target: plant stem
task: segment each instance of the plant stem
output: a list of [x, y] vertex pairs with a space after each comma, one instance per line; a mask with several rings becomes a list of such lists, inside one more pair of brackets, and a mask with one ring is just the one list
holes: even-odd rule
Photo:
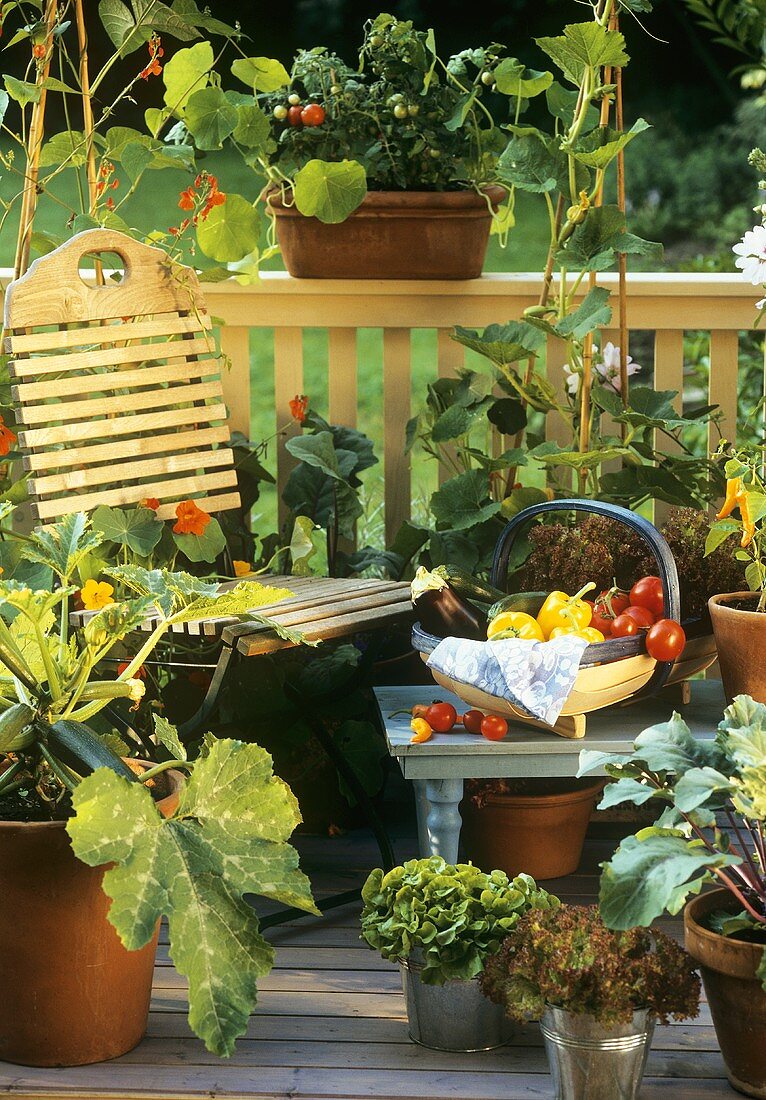
[[140, 781], [145, 784], [157, 775], [174, 768], [179, 768], [190, 769], [192, 766], [190, 762], [176, 759], [172, 759], [156, 765], [142, 773], [140, 777]]

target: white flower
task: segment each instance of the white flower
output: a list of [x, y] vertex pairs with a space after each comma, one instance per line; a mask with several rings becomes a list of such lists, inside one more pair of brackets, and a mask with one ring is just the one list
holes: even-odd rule
[[[611, 385], [618, 393], [621, 389], [621, 379], [620, 362], [621, 358], [620, 347], [615, 345], [611, 342], [607, 342], [603, 350], [603, 360], [599, 363], [594, 363], [593, 369], [596, 374], [600, 375], [603, 383]], [[632, 357], [628, 354], [626, 360], [626, 372], [629, 377], [641, 371], [642, 367], [633, 361]]]
[[575, 396], [578, 392], [580, 376], [578, 372], [571, 370], [568, 364], [564, 364], [564, 372], [566, 376], [566, 387], [569, 394]]
[[735, 262], [736, 266], [741, 269], [743, 276], [754, 285], [761, 285], [766, 283], [766, 225], [756, 225], [753, 229], [745, 233], [741, 241], [733, 247], [732, 251], [738, 256]]

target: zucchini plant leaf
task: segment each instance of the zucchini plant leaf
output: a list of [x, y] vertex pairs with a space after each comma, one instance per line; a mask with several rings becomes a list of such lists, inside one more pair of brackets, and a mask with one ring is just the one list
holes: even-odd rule
[[287, 786], [273, 775], [271, 756], [257, 745], [221, 739], [196, 764], [174, 815], [164, 819], [143, 784], [127, 782], [106, 769], [99, 769], [81, 783], [72, 795], [75, 815], [66, 825], [76, 856], [90, 866], [115, 863], [104, 875], [104, 891], [113, 900], [108, 917], [128, 950], [137, 950], [152, 940], [160, 917], [168, 917], [171, 956], [178, 971], [189, 979], [189, 1023], [213, 1054], [230, 1056], [237, 1036], [243, 1033], [257, 998], [257, 979], [267, 974], [273, 965], [274, 951], [261, 935], [257, 915], [241, 895], [255, 893], [316, 914], [308, 880], [298, 868], [298, 854], [287, 841], [301, 819], [297, 802]]
[[85, 557], [104, 542], [104, 535], [91, 529], [89, 519], [84, 512], [67, 514], [57, 523], [35, 529], [28, 537], [29, 541], [25, 544], [25, 558], [51, 568], [62, 583], [66, 584]]

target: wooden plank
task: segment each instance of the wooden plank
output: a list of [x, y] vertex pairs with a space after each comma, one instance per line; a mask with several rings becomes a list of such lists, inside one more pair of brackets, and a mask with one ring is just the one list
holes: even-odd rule
[[277, 487], [280, 528], [286, 519], [288, 510], [281, 499], [287, 479], [296, 462], [284, 447], [285, 440], [298, 433], [289, 409], [289, 400], [303, 392], [303, 357], [302, 328], [291, 326], [276, 328], [274, 334], [274, 354], [276, 423], [277, 431], [283, 433], [277, 448]]
[[405, 428], [411, 414], [411, 357], [410, 330], [405, 328], [389, 328], [384, 331], [383, 341], [384, 467], [385, 534], [387, 546], [392, 543], [401, 526], [410, 516], [411, 503], [410, 458], [405, 452]]
[[376, 592], [366, 593], [357, 598], [335, 598], [310, 605], [304, 608], [292, 610], [288, 601], [275, 605], [269, 616], [280, 625], [313, 631], [314, 623], [321, 630], [320, 624], [325, 620], [336, 621], [341, 618], [347, 618], [357, 612], [364, 616], [369, 611], [408, 602], [411, 609], [408, 593], [394, 590], [388, 586]]
[[231, 469], [196, 477], [183, 477], [175, 480], [154, 482], [148, 479], [147, 483], [106, 490], [100, 490], [67, 500], [39, 501], [35, 507], [41, 521], [73, 511], [86, 511], [101, 504], [116, 506], [135, 503], [145, 497], [156, 497], [161, 500], [169, 498], [174, 502], [170, 514], [174, 514], [175, 505], [193, 494], [215, 489], [236, 487], [236, 474]]
[[185, 386], [181, 385], [167, 389], [161, 389], [73, 402], [62, 402], [49, 405], [22, 407], [20, 413], [24, 425], [47, 424], [63, 421], [90, 419], [90, 435], [97, 435], [101, 423], [90, 418], [103, 416], [119, 416], [123, 413], [155, 408], [161, 410], [171, 405], [183, 404], [192, 420], [194, 410], [189, 408], [190, 403], [211, 398], [221, 400], [221, 382], [217, 381]]
[[223, 325], [220, 329], [220, 341], [222, 353], [230, 360], [231, 366], [221, 365], [221, 378], [224, 400], [229, 411], [228, 421], [231, 431], [239, 431], [249, 440], [251, 436], [251, 396], [250, 373], [250, 328], [246, 326], [238, 326]]
[[[683, 392], [684, 384], [683, 373], [684, 367], [683, 331], [659, 331], [655, 333], [654, 390], [676, 390], [677, 396], [672, 403], [678, 413], [683, 413]], [[654, 522], [660, 524], [666, 520], [671, 508], [664, 502], [656, 501], [654, 505]], [[662, 446], [669, 453], [676, 453], [679, 449], [675, 441], [663, 435]]]
[[87, 466], [100, 462], [115, 462], [126, 458], [170, 452], [179, 453], [190, 448], [201, 451], [215, 444], [229, 443], [230, 430], [225, 426], [176, 432], [162, 435], [145, 435], [88, 446], [49, 450], [43, 453], [26, 454], [23, 459], [24, 469], [28, 471], [50, 470], [71, 466]]
[[[320, 624], [316, 627], [305, 626], [301, 628], [306, 641], [327, 640], [348, 635], [389, 624], [412, 616], [412, 604], [408, 599], [396, 604], [390, 604], [363, 612], [340, 616], [328, 622]], [[253, 656], [260, 653], [274, 652], [279, 649], [291, 647], [291, 643], [265, 632], [261, 634], [255, 634], [239, 639], [238, 648], [245, 656]]]
[[[11, 362], [12, 373], [20, 377], [70, 373], [77, 371], [90, 371], [119, 365], [164, 360], [185, 359], [201, 355], [206, 356], [215, 355], [215, 343], [211, 336], [188, 340], [166, 340], [148, 344], [131, 344], [126, 346], [99, 348], [82, 352], [72, 351], [53, 356], [49, 355], [15, 360]], [[25, 400], [31, 397], [49, 396], [48, 389], [53, 383], [31, 382], [19, 385], [19, 399]], [[98, 376], [87, 375], [81, 378], [66, 378], [59, 380], [64, 392], [87, 392], [79, 388], [84, 381], [90, 381], [92, 387]], [[217, 363], [216, 370], [221, 368]]]
[[333, 328], [328, 331], [328, 414], [330, 423], [356, 428], [358, 403], [357, 388], [357, 335], [355, 330]]
[[[723, 416], [720, 427], [723, 437], [735, 442], [737, 430], [738, 360], [738, 332], [712, 330], [710, 338], [710, 357], [709, 402], [720, 406]], [[717, 429], [711, 424], [709, 428], [709, 445], [711, 452], [717, 449], [719, 438]]]
[[[12, 387], [13, 400], [29, 405], [37, 401], [46, 401], [79, 394], [104, 394], [151, 386], [162, 387], [169, 383], [186, 383], [192, 378], [219, 377], [220, 363], [216, 360], [184, 359], [179, 356], [169, 357], [175, 362], [157, 366], [126, 370], [106, 371], [74, 377], [57, 378], [42, 382], [26, 383]], [[162, 389], [166, 395], [173, 396], [174, 388]], [[49, 412], [57, 410], [58, 406], [54, 404], [46, 406]]]
[[198, 316], [174, 313], [166, 313], [150, 321], [136, 320], [119, 320], [115, 323], [43, 331], [11, 333], [9, 337], [9, 350], [14, 356], [30, 352], [39, 353], [67, 348], [102, 345], [107, 342], [112, 343], [130, 340], [140, 340], [158, 336], [193, 334], [211, 328], [211, 321], [205, 312]]
[[91, 486], [138, 481], [188, 471], [199, 471], [203, 477], [206, 470], [216, 467], [233, 465], [233, 452], [226, 448], [164, 455], [153, 459], [141, 458], [134, 462], [126, 462], [116, 465], [87, 467], [82, 469], [30, 479], [29, 488], [34, 495], [40, 497], [63, 493], [76, 492]]
[[[203, 406], [175, 408], [137, 415], [128, 415], [106, 419], [19, 431], [19, 445], [27, 450], [108, 437], [135, 435], [147, 435], [165, 428], [180, 426], [187, 427], [192, 423], [226, 421], [226, 407], [220, 403]], [[185, 393], [189, 394], [190, 386]]]

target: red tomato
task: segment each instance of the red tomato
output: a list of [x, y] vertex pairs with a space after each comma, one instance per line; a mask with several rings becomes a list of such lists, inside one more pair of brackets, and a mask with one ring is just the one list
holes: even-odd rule
[[480, 728], [481, 734], [487, 739], [491, 741], [497, 741], [501, 740], [506, 736], [508, 729], [508, 723], [504, 718], [494, 715], [487, 715], [482, 720]]
[[614, 621], [613, 617], [609, 615], [607, 609], [600, 605], [591, 601], [585, 601], [591, 606], [592, 610], [591, 620], [589, 625], [600, 631], [606, 637], [610, 636], [612, 625]]
[[602, 591], [596, 599], [596, 606], [601, 606], [608, 615], [610, 608], [615, 618], [626, 610], [630, 602], [627, 593], [615, 588]]
[[655, 621], [655, 616], [651, 611], [644, 607], [640, 606], [629, 606], [624, 613], [628, 615], [635, 620], [640, 628], [647, 628], [653, 625]]
[[310, 103], [302, 109], [300, 117], [304, 125], [311, 127], [319, 126], [325, 121], [326, 115], [325, 109], [319, 103]]
[[294, 127], [298, 127], [303, 125], [302, 115], [303, 109], [298, 105], [294, 105], [289, 108], [287, 117], [289, 124]]
[[646, 648], [650, 656], [659, 661], [673, 661], [681, 654], [685, 646], [686, 640], [685, 632], [679, 623], [669, 619], [660, 619], [649, 629], [646, 640]]
[[435, 732], [446, 733], [454, 727], [457, 719], [457, 711], [453, 705], [445, 702], [439, 702], [428, 707], [425, 714], [425, 719]]
[[635, 606], [640, 606], [650, 610], [656, 619], [664, 614], [664, 599], [662, 583], [658, 576], [648, 576], [642, 578], [633, 585], [630, 592], [630, 605]]
[[615, 638], [634, 636], [638, 634], [640, 629], [635, 619], [626, 613], [617, 617], [612, 624], [611, 636]]
[[477, 734], [481, 733], [481, 724], [485, 717], [484, 713], [476, 709], [470, 709], [462, 716], [461, 720], [464, 727], [467, 732], [473, 734]]

